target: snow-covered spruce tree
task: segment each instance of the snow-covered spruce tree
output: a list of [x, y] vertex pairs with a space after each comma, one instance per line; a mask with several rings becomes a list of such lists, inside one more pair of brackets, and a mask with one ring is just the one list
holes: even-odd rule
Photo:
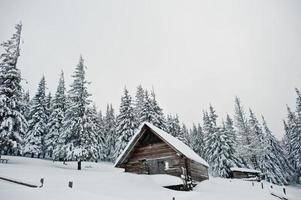
[[210, 104], [209, 111], [209, 116], [205, 112], [204, 118], [204, 122], [210, 124], [204, 124], [205, 128], [206, 126], [207, 136], [205, 141], [206, 147], [205, 152], [207, 160], [210, 166], [210, 171], [214, 176], [229, 177], [230, 175], [230, 168], [237, 165], [238, 161], [235, 156], [235, 150], [233, 145], [233, 141], [231, 139], [232, 133], [228, 132], [224, 123], [222, 127], [217, 127], [217, 116], [213, 107]]
[[151, 93], [151, 106], [154, 114], [153, 119], [151, 123], [159, 128], [163, 130], [166, 130], [166, 121], [164, 115], [163, 110], [159, 105], [156, 99], [156, 96], [154, 90], [152, 90]]
[[31, 102], [30, 97], [29, 91], [24, 92], [26, 93], [22, 93], [22, 113], [26, 120], [29, 121], [30, 117], [29, 115], [30, 113]]
[[185, 144], [188, 145], [190, 141], [190, 137], [189, 132], [185, 124], [183, 122], [182, 124], [180, 134], [176, 137]]
[[51, 106], [49, 110], [50, 111], [50, 115], [48, 121], [47, 128], [48, 132], [45, 139], [47, 151], [47, 153], [49, 157], [53, 157], [53, 153], [55, 153], [57, 158], [62, 158], [64, 157], [59, 155], [60, 149], [62, 147], [63, 143], [59, 142], [58, 139], [60, 134], [62, 134], [63, 130], [63, 120], [65, 115], [66, 107], [66, 94], [65, 90], [64, 75], [62, 71], [61, 73], [56, 92], [54, 97], [53, 98]]
[[295, 155], [295, 167], [297, 174], [295, 174], [299, 177], [301, 177], [301, 95], [300, 91], [296, 88], [297, 97], [296, 102], [296, 121], [297, 129], [292, 135], [291, 141], [292, 153], [293, 154]]
[[119, 110], [119, 114], [116, 119], [116, 135], [119, 137], [118, 140], [115, 151], [115, 159], [120, 155], [134, 134], [137, 128], [138, 128], [135, 120], [135, 116], [132, 104], [132, 99], [127, 89], [125, 87], [124, 91], [124, 95], [122, 96]]
[[98, 133], [98, 144], [99, 158], [100, 160], [104, 160], [104, 154], [105, 156], [104, 152], [106, 151], [107, 144], [106, 146], [105, 127], [105, 120], [102, 114], [101, 110], [100, 109], [97, 115], [98, 120], [97, 120], [99, 124], [98, 125], [99, 128]]
[[236, 129], [237, 137], [237, 144], [238, 142], [237, 149], [238, 154], [239, 152], [239, 157], [241, 158], [243, 163], [248, 167], [252, 166], [251, 158], [254, 153], [253, 152], [251, 146], [251, 136], [249, 124], [244, 110], [239, 98], [237, 96], [235, 99], [235, 108], [234, 121], [234, 125]]
[[252, 150], [251, 160], [253, 168], [258, 169], [259, 169], [259, 163], [263, 152], [264, 144], [264, 137], [262, 129], [255, 115], [251, 109], [249, 109], [250, 116], [249, 117], [250, 136], [250, 146], [249, 146]]
[[166, 132], [167, 132], [173, 136], [176, 137], [181, 134], [181, 128], [179, 120], [178, 115], [173, 116], [171, 115], [167, 115], [166, 126]]
[[202, 157], [204, 156], [204, 148], [205, 146], [204, 141], [204, 137], [201, 126], [199, 123], [197, 127], [194, 123], [190, 133], [190, 139], [191, 137], [190, 144], [191, 148], [199, 155]]
[[144, 104], [144, 90], [140, 84], [137, 88], [135, 99], [134, 108], [136, 123], [137, 125], [138, 123], [138, 126], [142, 123], [141, 118], [142, 120], [142, 115]]
[[7, 41], [2, 43], [0, 47], [3, 47], [3, 52], [0, 56], [0, 157], [2, 153], [11, 153], [19, 154], [21, 150], [22, 143], [22, 139], [27, 131], [27, 124], [26, 120], [22, 111], [22, 98], [21, 75], [20, 71], [17, 67], [17, 63], [20, 53], [20, 43], [21, 37], [22, 23], [15, 25], [16, 31], [11, 38]]
[[273, 135], [271, 131], [268, 127], [264, 118], [262, 116], [264, 136], [264, 144], [265, 148], [263, 152], [262, 158], [260, 164], [260, 168], [266, 180], [275, 184], [288, 184], [288, 182], [292, 180], [293, 172], [289, 162], [287, 158], [286, 157], [285, 153], [280, 144]]
[[64, 141], [64, 145], [61, 149], [63, 156], [66, 152], [66, 159], [71, 160], [78, 160], [78, 169], [82, 169], [80, 164], [82, 160], [94, 161], [98, 158], [97, 143], [97, 133], [96, 135], [94, 124], [89, 113], [89, 106], [91, 102], [89, 99], [90, 95], [87, 90], [88, 83], [85, 76], [85, 68], [84, 61], [82, 57], [80, 57], [79, 62], [72, 77], [74, 78], [73, 82], [70, 87], [71, 87], [68, 93], [68, 100], [66, 105], [66, 109], [65, 116], [63, 122], [63, 134], [60, 134]]
[[46, 101], [46, 97], [45, 93], [46, 85], [45, 77], [43, 76], [40, 82], [39, 81], [38, 89], [34, 97], [33, 98], [30, 109], [30, 115], [31, 119], [29, 121], [28, 131], [25, 138], [25, 143], [24, 152], [25, 154], [30, 153], [33, 158], [36, 154], [39, 158], [42, 154], [43, 158], [45, 154], [45, 146], [46, 148], [45, 141], [46, 129], [48, 118], [47, 114]]
[[217, 121], [217, 116], [212, 106], [210, 104], [209, 110], [210, 108], [209, 113], [206, 111], [203, 112], [203, 124], [205, 136], [205, 154], [204, 156], [211, 168], [210, 169], [213, 174], [216, 175], [216, 167], [214, 166], [216, 163], [214, 165], [213, 161], [215, 158], [215, 154], [214, 156], [216, 145], [216, 143], [218, 139], [220, 130], [219, 129], [217, 126], [216, 119]]
[[227, 134], [229, 141], [230, 150], [229, 148], [230, 155], [230, 159], [234, 162], [236, 166], [240, 167], [244, 167], [244, 165], [241, 158], [240, 159], [239, 154], [237, 151], [237, 145], [236, 133], [234, 128], [234, 124], [233, 121], [229, 115], [227, 113], [225, 124], [224, 122], [225, 131]]
[[153, 110], [152, 107], [152, 103], [147, 90], [145, 90], [144, 99], [143, 107], [140, 114], [140, 120], [138, 121], [143, 122], [148, 122], [152, 123], [153, 121], [153, 116], [155, 115]]
[[298, 153], [295, 153], [300, 149], [297, 149], [298, 145], [297, 141], [300, 129], [298, 120], [298, 116], [287, 106], [287, 111], [288, 113], [287, 118], [285, 139], [287, 140], [286, 143], [286, 150], [288, 154], [289, 155], [287, 155], [290, 162], [295, 171], [295, 180], [298, 181], [298, 178], [300, 173], [298, 170]]
[[105, 143], [106, 146], [105, 146], [103, 154], [103, 159], [106, 161], [113, 161], [115, 152], [116, 146], [118, 139], [116, 132], [116, 119], [113, 107], [111, 106], [113, 105], [107, 105], [107, 107], [105, 119], [104, 133]]

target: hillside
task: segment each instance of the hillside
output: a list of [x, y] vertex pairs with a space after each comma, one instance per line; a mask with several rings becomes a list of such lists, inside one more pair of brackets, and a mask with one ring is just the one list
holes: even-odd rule
[[[76, 163], [68, 162], [66, 166], [60, 162], [54, 162], [46, 160], [18, 157], [2, 156], [9, 159], [8, 164], [0, 164], [0, 176], [14, 179], [38, 185], [40, 185], [39, 181], [42, 176], [45, 180], [44, 187], [40, 188], [32, 188], [0, 180], [0, 189], [1, 199], [22, 200], [32, 199], [51, 200], [70, 199], [74, 200], [87, 199], [91, 200], [95, 199], [118, 200], [139, 200], [143, 199], [148, 200], [161, 199], [168, 200], [175, 196], [176, 200], [219, 199], [227, 199], [231, 200], [240, 199], [252, 200], [254, 199], [259, 200], [278, 199], [270, 195], [270, 190], [267, 183], [264, 183], [265, 190], [262, 190], [259, 183], [255, 183], [254, 188], [250, 182], [217, 178], [210, 178], [210, 180], [199, 183], [192, 192], [185, 192], [175, 191], [163, 188], [162, 185], [180, 183], [180, 179], [166, 175], [155, 175], [155, 176], [124, 173], [122, 169], [116, 169], [109, 163], [96, 163], [84, 162], [82, 171], [76, 170]], [[295, 200], [301, 196], [301, 188], [296, 186], [289, 186], [287, 189], [289, 199]], [[68, 181], [73, 181], [74, 185], [73, 188], [68, 188]], [[274, 186], [274, 190], [281, 191], [281, 189]]]

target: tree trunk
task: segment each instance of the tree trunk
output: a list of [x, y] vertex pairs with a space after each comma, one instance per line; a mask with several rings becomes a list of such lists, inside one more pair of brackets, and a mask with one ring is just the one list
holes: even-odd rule
[[81, 160], [79, 158], [78, 163], [78, 168], [76, 169], [81, 170]]

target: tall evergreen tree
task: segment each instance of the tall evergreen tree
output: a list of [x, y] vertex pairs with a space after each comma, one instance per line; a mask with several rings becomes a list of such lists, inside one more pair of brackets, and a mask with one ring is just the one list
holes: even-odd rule
[[194, 123], [190, 133], [191, 140], [190, 143], [191, 148], [199, 155], [202, 157], [204, 156], [205, 143], [204, 142], [204, 135], [202, 131], [201, 125], [199, 123], [197, 127]]
[[189, 132], [185, 124], [183, 122], [182, 124], [180, 134], [176, 137], [185, 144], [188, 145], [190, 141], [190, 139]]
[[244, 109], [239, 98], [237, 96], [235, 99], [235, 107], [234, 124], [236, 129], [238, 146], [237, 147], [237, 152], [239, 152], [239, 155], [242, 159], [243, 163], [244, 163], [248, 166], [252, 165], [251, 164], [251, 158], [254, 154], [252, 151], [251, 142], [251, 133], [247, 117], [246, 116]]
[[[62, 156], [58, 155], [59, 151], [63, 144], [58, 141], [60, 134], [62, 134], [63, 130], [63, 120], [65, 116], [66, 106], [66, 100], [64, 76], [63, 72], [61, 72], [56, 92], [54, 97], [52, 101], [51, 107], [49, 108], [50, 114], [47, 126], [48, 132], [45, 140], [46, 142], [47, 152], [50, 157], [52, 157], [54, 150], [57, 158], [64, 156]], [[49, 97], [48, 99], [48, 105], [49, 103]]]
[[297, 97], [296, 102], [296, 130], [292, 135], [291, 139], [290, 143], [291, 141], [292, 154], [296, 156], [294, 156], [295, 160], [295, 167], [297, 174], [295, 174], [299, 177], [301, 177], [301, 95], [300, 91], [296, 88]]
[[103, 156], [105, 161], [112, 161], [114, 160], [114, 156], [115, 150], [117, 145], [118, 137], [116, 133], [116, 119], [114, 110], [111, 103], [111, 105], [107, 105], [107, 107], [105, 119], [105, 125], [104, 130], [105, 136], [104, 134], [105, 140], [106, 146], [105, 146]]
[[135, 115], [136, 119], [136, 124], [140, 125], [143, 121], [141, 121], [142, 117], [143, 110], [145, 97], [144, 96], [144, 90], [140, 84], [137, 88], [136, 94], [135, 98], [136, 97], [134, 105], [135, 105], [134, 108]]
[[286, 184], [290, 181], [291, 181], [293, 173], [292, 172], [292, 168], [287, 158], [286, 157], [285, 153], [280, 144], [273, 135], [271, 131], [268, 127], [264, 118], [262, 116], [264, 134], [265, 138], [264, 139], [265, 143], [264, 144], [265, 147], [263, 155], [260, 163], [260, 167], [263, 174], [266, 180], [276, 184]]
[[178, 115], [173, 116], [171, 115], [167, 115], [166, 127], [166, 131], [170, 134], [175, 137], [178, 137], [181, 133], [181, 127]]
[[163, 130], [166, 130], [166, 123], [162, 108], [159, 105], [156, 99], [156, 96], [154, 90], [152, 90], [151, 95], [151, 106], [154, 114], [152, 122], [153, 124], [154, 125]]
[[116, 133], [119, 138], [118, 139], [117, 145], [115, 151], [115, 159], [121, 154], [123, 150], [127, 145], [130, 140], [138, 127], [135, 121], [135, 116], [134, 111], [132, 105], [132, 99], [127, 89], [125, 87], [124, 92], [124, 94], [121, 99], [121, 102], [119, 110], [119, 115], [117, 116], [116, 123]]
[[90, 95], [88, 92], [87, 87], [88, 83], [85, 76], [85, 68], [84, 61], [82, 57], [80, 57], [78, 65], [77, 65], [73, 76], [74, 80], [68, 93], [68, 100], [66, 105], [66, 109], [65, 116], [63, 122], [63, 133], [59, 136], [64, 138], [64, 145], [61, 149], [61, 154], [66, 155], [68, 159], [72, 160], [77, 159], [78, 161], [78, 169], [81, 169], [81, 160], [95, 160], [98, 158], [97, 143], [97, 136], [95, 132], [94, 124], [89, 113], [89, 107], [91, 100], [89, 99]]
[[264, 146], [264, 137], [262, 129], [255, 115], [251, 109], [249, 109], [250, 114], [249, 118], [250, 136], [249, 135], [250, 141], [250, 146], [252, 154], [251, 155], [251, 160], [253, 168], [258, 169], [259, 169], [259, 164], [263, 150]]
[[16, 31], [11, 38], [7, 41], [2, 43], [1, 45], [3, 48], [3, 52], [0, 56], [0, 150], [0, 156], [3, 150], [7, 153], [20, 153], [22, 144], [23, 138], [27, 130], [27, 123], [23, 113], [22, 112], [22, 97], [21, 76], [20, 71], [17, 67], [17, 64], [20, 53], [20, 43], [21, 37], [22, 23], [15, 25]]
[[45, 93], [46, 85], [45, 77], [43, 76], [40, 82], [39, 81], [38, 89], [32, 101], [32, 104], [30, 110], [30, 117], [28, 131], [26, 135], [24, 153], [30, 153], [33, 155], [31, 156], [37, 155], [38, 157], [46, 155], [45, 154], [45, 141], [47, 121], [48, 119], [47, 114], [46, 101], [46, 97]]

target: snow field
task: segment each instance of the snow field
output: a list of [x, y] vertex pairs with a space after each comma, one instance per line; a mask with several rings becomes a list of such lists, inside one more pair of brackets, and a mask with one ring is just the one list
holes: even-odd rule
[[[166, 175], [139, 175], [128, 173], [124, 173], [122, 169], [114, 168], [112, 164], [103, 162], [97, 163], [83, 162], [81, 171], [76, 170], [76, 162], [68, 162], [66, 166], [60, 162], [20, 157], [2, 156], [9, 159], [8, 164], [0, 164], [0, 176], [8, 177], [40, 185], [39, 178], [45, 178], [44, 188], [31, 188], [0, 180], [0, 199], [21, 200], [32, 200], [36, 199], [43, 200], [58, 200], [62, 199], [67, 200], [92, 200], [96, 199], [115, 200], [171, 200], [173, 196], [177, 200], [211, 200], [215, 199], [234, 200], [238, 200], [242, 199], [249, 200], [276, 200], [277, 198], [270, 195], [269, 183], [264, 183], [264, 188], [262, 191], [260, 183], [254, 182], [254, 188], [251, 182], [233, 179], [211, 178], [198, 184], [192, 192], [173, 191], [162, 187], [163, 184], [181, 183], [177, 177], [173, 177]], [[301, 196], [301, 187], [295, 186], [286, 187], [289, 200], [298, 200]], [[274, 185], [272, 190], [282, 194], [282, 188]], [[68, 181], [73, 181], [73, 188], [68, 188]]]

